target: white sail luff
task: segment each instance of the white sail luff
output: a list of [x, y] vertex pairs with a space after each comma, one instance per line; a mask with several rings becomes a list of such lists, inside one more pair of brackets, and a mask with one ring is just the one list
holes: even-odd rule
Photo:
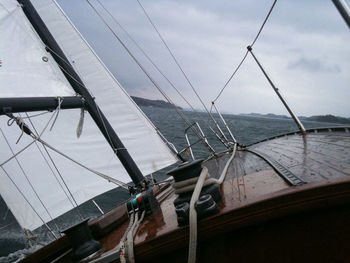
[[[144, 175], [148, 174], [172, 164], [176, 161], [169, 149], [158, 135], [154, 127], [135, 104], [82, 37], [54, 1], [34, 0], [32, 2], [41, 17], [86, 86], [96, 98], [97, 103], [119, 136]], [[18, 189], [12, 184], [4, 170], [0, 169], [0, 192], [8, 206], [22, 227], [32, 230], [43, 224], [41, 218], [46, 222], [63, 214], [73, 208], [72, 204], [73, 200], [80, 204], [117, 186], [85, 169], [53, 151], [49, 150], [50, 157], [40, 145], [46, 160], [54, 159], [55, 165], [46, 162], [34, 143], [16, 157], [29, 179], [33, 187], [26, 180], [15, 158], [3, 165], [8, 174], [18, 187]], [[41, 138], [71, 158], [92, 169], [124, 182], [129, 182], [130, 178], [90, 116], [86, 113], [81, 137], [77, 140], [76, 131], [80, 116], [80, 109], [74, 110], [61, 110], [52, 131], [46, 130]], [[0, 97], [49, 96], [57, 96], [74, 95], [73, 91], [57, 65], [49, 54], [45, 51], [44, 46], [31, 26], [20, 7], [7, 0], [0, 0], [12, 7], [16, 7], [21, 18], [20, 23], [26, 24], [25, 35], [35, 39], [40, 44], [39, 48], [40, 52], [30, 53], [34, 60], [40, 63], [36, 66], [41, 70], [38, 77], [42, 77], [45, 85], [35, 88], [35, 83], [41, 81], [33, 74], [20, 83], [14, 82], [10, 89], [5, 93], [1, 85], [0, 92]], [[25, 134], [16, 145], [21, 132], [16, 125], [7, 126], [7, 116], [0, 116], [0, 127], [11, 144], [14, 152], [18, 152], [33, 140]], [[45, 114], [31, 119], [36, 129], [40, 133], [50, 120], [52, 114]], [[0, 164], [12, 157], [12, 152], [7, 146], [4, 138], [0, 137]], [[52, 77], [47, 78], [47, 66], [41, 58], [46, 55], [49, 60]], [[0, 42], [0, 54], [10, 46], [11, 34], [8, 41]], [[49, 91], [48, 84], [52, 85], [53, 92]], [[4, 75], [4, 80], [9, 82], [8, 75]], [[18, 57], [13, 57], [14, 64], [17, 63]], [[0, 73], [8, 65], [4, 65], [0, 69]], [[62, 189], [62, 185], [67, 185], [69, 189]], [[5, 30], [0, 24], [1, 33]], [[67, 196], [70, 191], [74, 197]], [[23, 50], [26, 43], [21, 43]], [[42, 202], [38, 200], [37, 195], [41, 198]], [[29, 125], [29, 119], [25, 122]], [[19, 72], [14, 71], [18, 76]], [[24, 199], [29, 200], [29, 204]], [[3, 11], [1, 15], [5, 16]]]

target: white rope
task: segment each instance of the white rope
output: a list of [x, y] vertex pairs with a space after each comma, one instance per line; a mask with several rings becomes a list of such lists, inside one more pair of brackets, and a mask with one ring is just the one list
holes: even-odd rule
[[[74, 200], [74, 198], [69, 196], [62, 184], [56, 175], [44, 154], [39, 146], [38, 142], [35, 140], [32, 141], [35, 142], [36, 146], [44, 160], [58, 184], [67, 198], [71, 204], [74, 209], [75, 207], [75, 206], [72, 200]], [[56, 164], [45, 146], [43, 146], [44, 149], [47, 155], [48, 156], [61, 179], [64, 184], [66, 185], [64, 181], [63, 177], [58, 169], [57, 165]], [[39, 136], [39, 134], [32, 121], [30, 116], [26, 113], [26, 115], [36, 135]], [[69, 189], [67, 189], [68, 191], [69, 193]]]
[[63, 99], [60, 97], [58, 97], [58, 105], [55, 111], [56, 113], [55, 119], [54, 120], [50, 128], [50, 130], [51, 132], [55, 124], [59, 114], [61, 107], [61, 103], [62, 105]]
[[[235, 155], [236, 151], [236, 143], [231, 156], [227, 162], [219, 178], [220, 179], [208, 178], [208, 169], [205, 167], [203, 167], [200, 175], [197, 179], [190, 203], [189, 227], [190, 229], [189, 250], [188, 255], [188, 263], [196, 263], [197, 234], [197, 213], [195, 208], [195, 204], [197, 201], [204, 185], [208, 182], [215, 183], [221, 185], [224, 180], [226, 176], [228, 168], [232, 161]], [[193, 185], [186, 186], [186, 183], [184, 183], [185, 188]], [[185, 181], [189, 181], [192, 183], [191, 179]]]
[[[175, 190], [175, 194], [181, 194], [189, 192], [193, 190], [194, 188], [195, 190], [196, 183], [192, 184], [184, 187], [183, 187], [180, 189]], [[210, 178], [206, 179], [203, 185], [203, 187], [211, 184], [218, 184], [218, 180], [213, 178]], [[199, 178], [200, 177], [196, 177], [196, 182]]]
[[[63, 192], [71, 204], [73, 208], [76, 208], [76, 211], [78, 215], [83, 221], [84, 217], [79, 207], [79, 205], [70, 189], [69, 188], [62, 175], [52, 157], [49, 153], [44, 144], [43, 147], [46, 153], [59, 176], [62, 181], [63, 185], [62, 185], [60, 181], [52, 169], [48, 161], [41, 150], [38, 144], [37, 140], [34, 140], [35, 143], [44, 160], [48, 166], [57, 182], [61, 188]], [[32, 126], [36, 134], [36, 137], [39, 139], [37, 130], [34, 125], [30, 117], [29, 119], [30, 123]], [[50, 122], [52, 118], [55, 114], [54, 113], [49, 121]], [[58, 106], [56, 110], [60, 110]], [[32, 138], [34, 135], [35, 137], [34, 132]]]
[[[56, 239], [58, 238], [53, 231], [43, 219], [36, 210], [21, 190], [11, 177], [7, 171], [5, 170], [4, 165], [11, 160], [15, 158], [17, 161], [17, 156], [29, 147], [35, 142], [36, 142], [34, 139], [33, 141], [16, 153], [14, 153], [11, 149], [12, 153], [12, 156], [8, 159], [6, 160], [2, 163], [0, 165], [1, 168], [16, 188], [26, 202], [32, 209], [33, 211], [43, 223], [49, 231], [54, 237]], [[10, 118], [9, 122], [8, 120], [8, 125], [11, 126], [15, 120], [22, 130], [22, 135], [23, 133], [23, 121], [21, 117], [16, 117], [12, 119], [12, 123]], [[37, 138], [39, 138], [43, 135], [50, 123], [53, 117], [55, 112], [51, 115], [51, 116], [46, 124], [40, 134]], [[6, 140], [5, 134], [3, 132], [1, 128], [0, 129], [0, 130]], [[20, 136], [19, 140], [22, 137]]]
[[[175, 190], [175, 194], [180, 194], [192, 191], [195, 187], [199, 177], [195, 177], [180, 182], [176, 182], [172, 184], [172, 186]], [[216, 184], [221, 185], [225, 178], [227, 173], [228, 168], [232, 161], [235, 155], [236, 151], [236, 145], [235, 143], [234, 148], [231, 157], [230, 157], [220, 175], [219, 179], [212, 178], [211, 179], [209, 174], [208, 174], [204, 183], [203, 186], [206, 186], [212, 184]]]
[[190, 212], [189, 219], [190, 231], [189, 250], [188, 259], [188, 263], [195, 263], [196, 259], [197, 236], [197, 213], [195, 209], [195, 204], [198, 199], [203, 186], [205, 180], [208, 173], [208, 169], [205, 167], [203, 167], [202, 171], [199, 177], [195, 188], [191, 198], [190, 205]]
[[[8, 159], [6, 160], [2, 163], [0, 165], [1, 166], [5, 165], [8, 162], [19, 155], [21, 153], [33, 144], [34, 144], [35, 140], [32, 141], [32, 142], [27, 145], [15, 154]], [[43, 135], [52, 119], [54, 115], [53, 113], [50, 118], [41, 132], [38, 136], [39, 138]], [[11, 120], [10, 118], [7, 125], [10, 126], [12, 125], [14, 121], [10, 122]], [[0, 129], [1, 131], [1, 127]]]
[[218, 180], [218, 184], [222, 184], [226, 176], [228, 168], [235, 156], [237, 148], [237, 144], [235, 142], [231, 157], [230, 158], [227, 162]]
[[46, 111], [46, 112], [39, 113], [37, 114], [29, 115], [26, 113], [27, 116], [25, 117], [20, 117], [23, 119], [27, 119], [36, 117], [44, 115], [50, 113], [50, 111]]
[[125, 256], [127, 252], [126, 245], [127, 236], [130, 230], [133, 225], [135, 217], [134, 213], [132, 213], [130, 217], [129, 224], [123, 236], [120, 241], [119, 245], [120, 257], [120, 262], [122, 263], [126, 263], [126, 258]]
[[97, 171], [88, 167], [72, 158], [60, 151], [34, 135], [32, 135], [32, 138], [36, 140], [49, 148], [67, 159], [73, 162], [91, 172], [99, 176], [104, 179], [105, 179], [109, 182], [115, 183], [117, 185], [122, 187], [126, 189], [128, 189], [128, 185], [114, 178]]
[[129, 225], [122, 238], [119, 245], [120, 249], [119, 248], [120, 254], [120, 262], [123, 263], [133, 263], [135, 262], [133, 245], [134, 247], [134, 238], [141, 222], [143, 221], [145, 215], [145, 211], [143, 211], [141, 215], [140, 219], [138, 219], [138, 212], [134, 212], [130, 218]]
[[143, 211], [141, 216], [139, 220], [138, 219], [138, 213], [136, 213], [135, 220], [134, 224], [133, 225], [128, 233], [127, 238], [127, 247], [128, 261], [129, 263], [133, 263], [135, 262], [133, 245], [134, 245], [134, 238], [139, 227], [139, 226], [143, 219], [145, 215], [145, 211]]
[[[33, 144], [34, 144], [35, 141], [33, 140], [32, 142], [27, 145], [19, 151], [10, 157], [2, 163], [1, 162], [0, 167], [4, 166], [7, 163], [18, 156], [20, 154], [28, 148]], [[2, 131], [1, 127], [0, 130]]]
[[15, 121], [16, 123], [20, 128], [21, 129], [21, 133], [19, 137], [16, 142], [17, 145], [18, 143], [22, 137], [24, 133], [24, 123], [22, 119], [23, 118], [17, 117], [13, 117], [15, 118], [12, 118], [7, 121], [7, 125], [10, 126], [12, 126]]
[[171, 187], [169, 187], [166, 189], [158, 195], [157, 196], [156, 198], [159, 203], [160, 203], [164, 200], [171, 194], [174, 192], [173, 188]]

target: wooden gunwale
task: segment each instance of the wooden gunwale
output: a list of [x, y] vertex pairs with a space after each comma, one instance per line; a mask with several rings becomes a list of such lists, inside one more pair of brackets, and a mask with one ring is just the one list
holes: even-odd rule
[[[219, 214], [203, 220], [198, 224], [199, 247], [204, 243], [216, 245], [215, 239], [225, 240], [226, 237], [245, 229], [274, 222], [278, 223], [304, 213], [312, 215], [344, 207], [350, 207], [350, 177], [346, 176], [345, 169], [342, 177], [325, 177], [321, 180], [316, 178], [303, 185], [290, 187], [269, 167], [265, 164], [261, 164], [261, 160], [255, 160], [245, 151], [238, 151], [230, 173], [234, 173], [222, 186], [223, 200], [218, 203], [220, 210]], [[166, 255], [171, 255], [176, 251], [187, 251], [189, 231], [188, 227], [178, 227], [175, 212], [172, 203], [175, 198], [174, 193], [164, 201], [157, 212], [144, 220], [135, 239], [135, 249], [136, 261], [145, 262], [161, 259]], [[107, 215], [92, 222], [92, 230], [102, 243], [104, 248], [104, 253], [117, 253], [117, 246], [127, 224], [127, 215], [121, 210], [112, 216], [112, 211]], [[279, 136], [278, 138], [287, 137], [282, 141], [264, 140], [263, 144], [252, 146], [267, 151], [275, 144], [288, 145], [290, 138], [294, 146], [287, 150], [287, 155], [281, 159], [280, 152], [268, 152], [272, 157], [281, 162], [289, 169], [302, 165], [307, 167], [308, 163], [306, 158], [310, 158], [308, 149], [311, 145], [306, 144], [300, 149], [301, 135], [295, 137], [289, 136], [298, 133], [290, 133]], [[252, 179], [249, 184], [264, 182], [268, 187], [271, 183], [271, 188], [255, 188], [248, 189], [248, 197], [236, 199], [232, 197], [234, 193], [233, 186], [237, 180], [238, 186], [240, 178]], [[67, 252], [69, 248], [63, 236], [62, 241], [56, 241], [49, 245], [57, 256], [65, 248]], [[213, 160], [211, 169], [220, 172], [220, 164], [214, 160], [216, 158], [222, 162], [230, 154], [221, 153], [216, 156]], [[260, 169], [247, 174], [244, 167], [238, 171], [238, 166], [247, 165], [258, 165], [260, 161]], [[333, 134], [328, 132], [330, 128], [320, 130], [316, 129], [307, 130], [309, 134], [313, 132], [324, 135]], [[46, 253], [40, 250], [35, 253], [38, 260], [22, 261], [23, 262], [43, 262], [41, 257]], [[348, 169], [350, 162], [348, 162], [349, 153], [344, 149], [344, 155], [337, 156], [343, 157]], [[335, 131], [341, 131], [347, 136], [349, 127], [334, 127]], [[298, 156], [292, 150], [298, 145]], [[286, 163], [287, 159], [293, 156], [294, 161]], [[350, 232], [349, 225], [344, 233]], [[342, 138], [333, 137], [339, 142]], [[94, 230], [99, 229], [100, 236]], [[341, 149], [334, 147], [335, 152]], [[343, 145], [335, 145], [339, 148]], [[320, 152], [324, 151], [321, 146]], [[309, 170], [315, 167], [311, 166]], [[233, 239], [233, 243], [237, 241]]]
[[[269, 194], [253, 199], [248, 202], [224, 209], [219, 214], [201, 221], [198, 226], [198, 233], [199, 241], [207, 240], [215, 236], [220, 235], [251, 225], [265, 222], [269, 220], [275, 219], [302, 212], [311, 212], [323, 208], [327, 208], [344, 204], [350, 204], [350, 178], [329, 182], [318, 182], [286, 189], [275, 193]], [[164, 254], [169, 253], [174, 250], [187, 246], [189, 230], [188, 227], [182, 227], [163, 235], [157, 237], [156, 239], [148, 240], [138, 243], [136, 237], [135, 252], [138, 259], [146, 260]]]

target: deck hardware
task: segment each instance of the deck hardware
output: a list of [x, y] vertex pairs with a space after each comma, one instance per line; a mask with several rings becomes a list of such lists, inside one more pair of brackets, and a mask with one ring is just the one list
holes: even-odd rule
[[250, 152], [258, 156], [266, 161], [287, 183], [293, 186], [305, 184], [306, 182], [299, 177], [292, 173], [288, 168], [281, 164], [271, 157], [257, 150], [250, 149], [246, 149], [246, 151]]
[[219, 210], [216, 203], [213, 199], [213, 197], [209, 194], [204, 194], [206, 195], [201, 195], [195, 204], [195, 208], [197, 212], [198, 219], [201, 219], [211, 215], [215, 214], [219, 212]]
[[81, 222], [63, 231], [62, 231], [68, 238], [73, 248], [72, 260], [75, 262], [81, 260], [90, 256], [101, 250], [101, 243], [93, 239], [88, 225], [88, 220], [90, 219], [86, 219]]
[[198, 122], [194, 122], [194, 123], [190, 125], [190, 126], [185, 129], [185, 136], [188, 146], [187, 148], [189, 149], [190, 153], [191, 156], [194, 161], [195, 159], [190, 142], [188, 136], [188, 130], [195, 126], [197, 127], [199, 131], [202, 136], [203, 141], [205, 145], [211, 153], [215, 154], [215, 150], [211, 147], [207, 139], [199, 125]]
[[175, 209], [177, 217], [178, 225], [181, 226], [187, 225], [189, 220], [189, 204], [188, 202], [184, 202], [184, 203], [179, 204], [175, 206]]
[[142, 213], [145, 210], [146, 214], [150, 214], [157, 210], [159, 206], [158, 202], [154, 195], [153, 190], [154, 189], [150, 188], [148, 190], [133, 196], [129, 202], [127, 202], [126, 206], [129, 214], [135, 211], [139, 213], [140, 217]]
[[[219, 116], [225, 127], [230, 135], [230, 136], [234, 143], [236, 143], [237, 142], [231, 131], [222, 115], [218, 109], [214, 102], [212, 102], [212, 104], [214, 108]], [[226, 136], [225, 139], [227, 140]]]

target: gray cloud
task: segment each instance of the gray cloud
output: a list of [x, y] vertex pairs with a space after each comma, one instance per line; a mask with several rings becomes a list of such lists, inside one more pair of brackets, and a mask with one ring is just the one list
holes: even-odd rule
[[310, 58], [302, 57], [294, 61], [289, 62], [288, 65], [288, 69], [291, 69], [306, 70], [310, 72], [331, 72], [340, 73], [341, 71], [340, 67], [337, 65], [329, 65], [325, 60], [314, 58]]
[[[349, 96], [350, 71], [350, 34], [345, 24], [330, 1], [311, 0], [307, 1], [279, 1], [254, 48], [256, 54], [272, 78], [280, 88], [298, 115], [329, 114], [350, 116]], [[210, 104], [224, 84], [243, 55], [248, 44], [252, 41], [273, 1], [244, 0], [202, 1], [178, 0], [150, 0], [142, 2], [206, 104]], [[163, 99], [144, 75], [88, 6], [85, 0], [58, 0], [63, 8], [98, 54], [129, 93], [149, 98]], [[101, 0], [152, 58], [177, 87], [197, 109], [201, 107], [191, 90], [135, 1], [115, 0]], [[243, 112], [272, 112], [280, 114], [286, 113], [252, 59], [248, 58], [236, 76], [229, 85], [218, 102], [220, 109], [226, 112], [238, 113]], [[166, 82], [145, 59], [119, 28], [104, 14], [115, 30], [163, 89], [181, 106], [186, 105]], [[97, 1], [90, 0], [97, 5]]]

